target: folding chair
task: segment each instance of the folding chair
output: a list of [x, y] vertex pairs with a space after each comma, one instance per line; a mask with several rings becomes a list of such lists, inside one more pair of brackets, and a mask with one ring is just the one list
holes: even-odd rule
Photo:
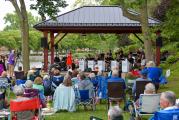
[[62, 76], [53, 76], [51, 80], [52, 80], [51, 88], [54, 93], [55, 90], [59, 85], [60, 84], [63, 82], [64, 77]]
[[136, 118], [140, 118], [145, 115], [148, 116], [150, 116], [154, 114], [154, 112], [158, 111], [160, 107], [160, 95], [158, 94], [141, 94], [139, 100], [139, 106], [137, 106], [135, 102], [133, 102], [134, 110], [134, 117]]
[[152, 118], [149, 120], [179, 120], [179, 109], [173, 109], [171, 110], [163, 110], [156, 112]]
[[125, 103], [125, 89], [123, 88], [124, 84], [123, 82], [108, 82], [108, 104], [107, 108], [109, 109], [109, 102], [110, 100], [113, 101], [119, 100], [118, 101], [122, 99], [123, 99]]
[[92, 110], [95, 110], [95, 106], [96, 108], [95, 103], [95, 98], [90, 96], [90, 94], [89, 90], [78, 90], [79, 94], [79, 98], [76, 99], [79, 99], [75, 102], [77, 102], [78, 109], [80, 105], [83, 105], [84, 107], [87, 106], [91, 106]]
[[10, 103], [10, 111], [16, 114], [15, 115], [15, 116], [12, 117], [16, 120], [20, 119], [17, 117], [21, 116], [19, 117], [26, 117], [25, 119], [31, 118], [31, 119], [36, 116], [31, 116], [29, 115], [29, 111], [34, 111], [35, 113], [35, 110], [38, 110], [38, 119], [40, 120], [41, 118], [40, 102], [38, 98], [34, 98], [32, 99], [21, 101], [17, 101], [11, 100]]
[[151, 83], [151, 81], [136, 81], [136, 93], [134, 98], [136, 102], [137, 99], [139, 99], [140, 94], [143, 94], [145, 89], [145, 85], [149, 83]]

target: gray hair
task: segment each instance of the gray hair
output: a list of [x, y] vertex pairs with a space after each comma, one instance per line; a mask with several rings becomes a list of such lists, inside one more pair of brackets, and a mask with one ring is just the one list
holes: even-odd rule
[[174, 92], [170, 91], [165, 91], [167, 92], [163, 92], [162, 94], [165, 98], [171, 105], [175, 105], [176, 101], [176, 96]]
[[22, 96], [24, 93], [24, 88], [20, 86], [15, 85], [13, 91], [16, 96]]
[[27, 80], [25, 83], [25, 87], [28, 88], [32, 88], [33, 84], [34, 83], [30, 80]]
[[119, 74], [118, 70], [113, 70], [112, 72], [112, 76], [114, 76], [118, 77], [119, 75]]
[[143, 91], [147, 92], [146, 91], [151, 93], [155, 93], [155, 88], [154, 84], [150, 83], [148, 83], [147, 85], [146, 83], [145, 90]]
[[108, 111], [108, 115], [110, 118], [110, 120], [123, 120], [122, 110], [118, 107], [120, 106], [113, 106], [115, 107], [110, 107], [110, 109]]

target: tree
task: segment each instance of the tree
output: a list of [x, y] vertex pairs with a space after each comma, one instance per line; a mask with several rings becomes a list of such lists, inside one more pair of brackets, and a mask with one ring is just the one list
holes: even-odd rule
[[73, 6], [76, 7], [87, 5], [100, 5], [101, 4], [103, 0], [75, 0], [75, 2]]
[[[130, 1], [120, 0], [111, 0], [116, 4], [120, 4], [122, 8], [123, 12], [123, 15], [127, 17], [132, 20], [139, 21], [141, 23], [143, 38], [144, 36], [144, 45], [146, 57], [147, 61], [153, 60], [154, 59], [153, 55], [152, 44], [150, 37], [150, 35], [148, 23], [148, 11], [147, 6], [148, 8], [147, 4], [148, 6], [147, 2], [149, 1], [145, 0], [134, 0]], [[137, 6], [138, 9], [140, 14], [132, 14], [128, 11], [128, 7], [126, 1], [127, 1], [129, 5], [130, 4], [134, 6]], [[106, 2], [111, 2], [108, 0], [104, 0], [103, 2], [108, 1]]]
[[33, 9], [37, 11], [38, 11], [39, 15], [40, 15], [42, 20], [46, 20], [46, 16], [49, 16], [53, 18], [57, 15], [58, 12], [60, 12], [59, 7], [65, 8], [68, 4], [67, 4], [65, 0], [33, 0], [31, 1], [36, 1], [36, 4], [31, 4], [31, 9]]
[[[20, 23], [20, 28], [22, 40], [22, 56], [23, 68], [26, 73], [29, 69], [29, 27], [28, 23], [29, 24], [27, 12], [25, 2], [25, 0], [19, 0], [19, 2], [18, 4], [18, 0], [9, 0], [12, 4], [14, 7], [19, 19]], [[52, 17], [53, 15], [57, 14], [58, 11], [56, 10], [60, 10], [57, 8], [62, 7], [60, 6], [64, 4], [57, 4], [61, 1], [64, 1], [62, 0], [37, 0], [36, 3], [37, 3], [35, 7], [38, 12], [44, 14], [46, 14]], [[65, 0], [64, 2], [61, 3], [65, 3]], [[39, 15], [43, 16], [41, 14]], [[54, 11], [55, 10], [57, 11]]]
[[[3, 19], [5, 20], [5, 24], [7, 24], [5, 28], [3, 29], [6, 30], [15, 30], [19, 29], [20, 23], [19, 18], [18, 20], [18, 16], [16, 12], [12, 13], [7, 13], [5, 17]], [[29, 27], [31, 30], [33, 27], [33, 25], [39, 22], [40, 22], [40, 18], [38, 17], [33, 16], [31, 12], [27, 12], [29, 13], [26, 15], [28, 15]]]

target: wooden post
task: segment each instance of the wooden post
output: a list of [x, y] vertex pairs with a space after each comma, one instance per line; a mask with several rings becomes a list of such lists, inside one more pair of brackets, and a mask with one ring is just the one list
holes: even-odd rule
[[54, 33], [52, 31], [50, 34], [51, 49], [51, 64], [54, 64]]
[[156, 65], [159, 66], [160, 64], [160, 46], [156, 46]]
[[[48, 47], [44, 47], [44, 71], [47, 72], [48, 68]], [[46, 38], [48, 42], [48, 32], [46, 31], [43, 32], [44, 38]]]

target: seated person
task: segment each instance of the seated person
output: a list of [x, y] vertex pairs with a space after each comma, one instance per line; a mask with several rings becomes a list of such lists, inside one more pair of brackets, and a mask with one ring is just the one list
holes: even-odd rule
[[94, 87], [95, 87], [96, 90], [98, 86], [98, 82], [94, 73], [90, 73], [89, 76], [90, 81], [92, 82]]
[[64, 77], [64, 79], [63, 83], [62, 83], [56, 88], [53, 99], [54, 107], [55, 111], [62, 110], [66, 110], [71, 111], [69, 112], [75, 111], [75, 94], [74, 90], [72, 86], [71, 76], [68, 74], [67, 73]]
[[155, 85], [157, 91], [159, 89], [160, 77], [162, 74], [162, 69], [155, 66], [155, 63], [153, 61], [149, 61], [146, 66], [148, 71], [148, 79], [150, 79]]
[[155, 113], [153, 117], [149, 119], [152, 120], [164, 120], [162, 119], [169, 120], [169, 119], [172, 120], [170, 119], [174, 120], [178, 120], [178, 113], [179, 115], [178, 111], [179, 113], [178, 109], [179, 110], [177, 106], [176, 105], [176, 96], [174, 92], [170, 91], [165, 91], [167, 92], [162, 92], [161, 96], [160, 97], [160, 106], [162, 110], [159, 111]]
[[53, 75], [51, 79], [52, 81], [52, 91], [54, 92], [57, 86], [58, 88], [59, 85], [60, 84], [63, 82], [63, 77], [61, 76], [59, 68], [54, 68], [53, 73]]
[[123, 79], [119, 77], [118, 78], [119, 74], [118, 70], [114, 70], [112, 71], [112, 75], [108, 80], [108, 82], [122, 82], [123, 84], [123, 89], [126, 89], [126, 87], [124, 79]]
[[3, 71], [0, 77], [0, 80], [4, 81], [6, 83], [11, 83], [10, 79], [7, 77], [7, 72], [5, 71]]
[[[46, 101], [45, 97], [44, 92], [43, 79], [40, 77], [36, 77], [34, 81], [33, 86], [33, 87], [31, 88], [36, 89], [39, 91], [40, 99], [42, 102], [42, 103], [46, 103]], [[44, 107], [47, 105], [43, 104], [43, 108]]]
[[86, 77], [84, 73], [85, 72], [80, 72], [77, 76], [77, 77], [79, 81], [77, 84], [78, 91], [79, 90], [89, 90], [89, 94], [90, 98], [94, 97], [94, 87], [92, 82], [87, 78]]
[[148, 69], [145, 69], [141, 71], [140, 74], [140, 78], [137, 78], [133, 85], [132, 89], [132, 93], [135, 97], [136, 89], [136, 82], [139, 81], [149, 81], [147, 78], [148, 71], [146, 70]]
[[18, 68], [18, 71], [14, 71], [14, 72], [16, 79], [23, 79], [24, 75], [24, 71], [22, 71], [22, 67], [20, 65]]
[[123, 120], [122, 110], [118, 107], [120, 106], [113, 106], [115, 107], [111, 107], [108, 111], [108, 120]]
[[[145, 86], [144, 94], [156, 94], [156, 90], [154, 85], [155, 84], [149, 83]], [[139, 98], [135, 103], [138, 108], [139, 106]]]
[[[108, 82], [122, 82], [123, 84], [123, 89], [126, 89], [126, 85], [124, 79], [123, 79], [119, 77], [118, 78], [119, 74], [118, 70], [114, 70], [113, 69], [111, 78], [108, 79]], [[120, 100], [119, 100], [117, 101], [116, 101], [119, 106], [120, 104]], [[112, 101], [110, 101], [110, 106], [112, 106]]]
[[25, 88], [24, 95], [22, 96], [30, 98], [37, 97], [38, 97], [38, 95], [39, 91], [36, 89], [31, 88], [33, 87], [33, 82], [31, 80], [27, 80], [24, 85], [24, 90]]
[[170, 91], [165, 91], [167, 92], [162, 92], [160, 99], [160, 105], [161, 109], [166, 110], [177, 109], [177, 106], [175, 106], [176, 102], [176, 96], [174, 92]]
[[[30, 98], [25, 97], [23, 96], [24, 94], [24, 89], [20, 86], [16, 86], [15, 84], [13, 91], [16, 97], [16, 99], [12, 100], [17, 102], [29, 100]], [[34, 116], [34, 112], [32, 111], [21, 111], [23, 112], [13, 113], [14, 115], [11, 116], [16, 116], [18, 120], [32, 120], [32, 119]]]

